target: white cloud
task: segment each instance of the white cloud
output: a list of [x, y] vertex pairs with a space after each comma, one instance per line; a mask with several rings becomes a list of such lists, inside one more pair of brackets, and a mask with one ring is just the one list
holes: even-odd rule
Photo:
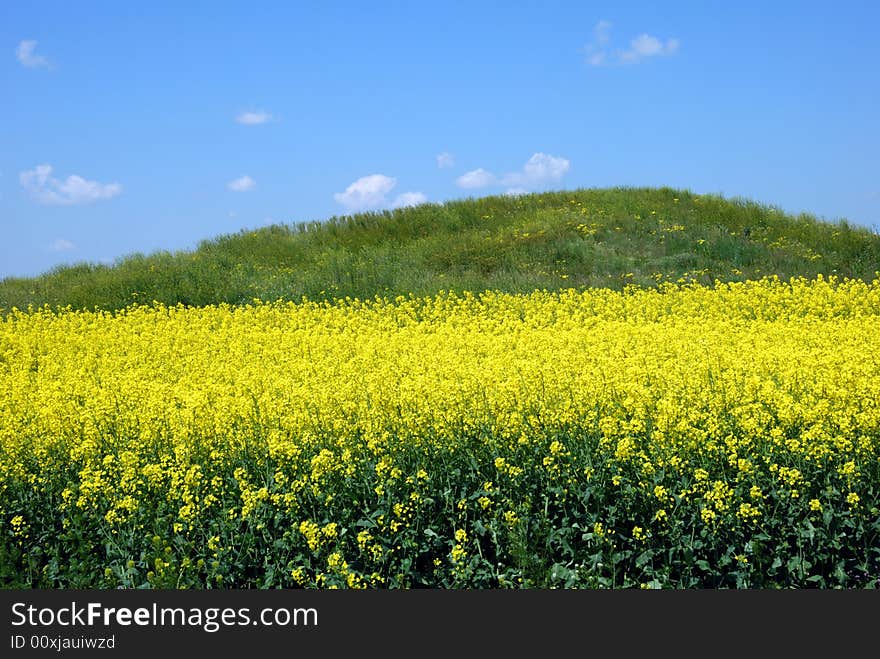
[[453, 155], [447, 152], [443, 152], [436, 156], [437, 166], [439, 168], [448, 168], [454, 166], [454, 159]]
[[256, 184], [255, 180], [249, 176], [246, 175], [231, 181], [227, 184], [227, 188], [232, 191], [239, 192], [244, 192], [253, 190]]
[[618, 53], [618, 57], [621, 62], [636, 63], [643, 59], [658, 56], [667, 56], [673, 54], [678, 50], [680, 43], [678, 39], [667, 39], [665, 43], [656, 37], [646, 34], [642, 34], [631, 41], [629, 49]]
[[427, 199], [426, 195], [421, 192], [405, 192], [397, 196], [391, 206], [393, 208], [400, 208], [410, 206], [414, 206], [425, 203]]
[[680, 48], [680, 41], [675, 38], [669, 38], [664, 41], [651, 35], [644, 33], [631, 40], [628, 49], [609, 51], [611, 23], [601, 19], [593, 29], [593, 41], [587, 44], [583, 50], [588, 64], [595, 67], [603, 66], [609, 64], [629, 64], [636, 63], [651, 57], [672, 55]]
[[519, 187], [510, 187], [503, 193], [508, 196], [517, 196], [529, 193], [525, 188]]
[[49, 247], [50, 251], [57, 252], [71, 251], [76, 249], [76, 245], [68, 240], [61, 238], [57, 238]]
[[382, 207], [399, 208], [418, 205], [426, 202], [427, 198], [424, 193], [410, 191], [401, 193], [389, 202], [387, 195], [397, 186], [396, 178], [375, 174], [360, 178], [348, 186], [344, 192], [334, 194], [334, 199], [345, 207], [350, 212], [355, 212]]
[[485, 187], [496, 184], [497, 180], [492, 173], [482, 168], [470, 171], [461, 176], [456, 179], [456, 184], [462, 188], [469, 189]]
[[456, 184], [462, 188], [479, 188], [498, 185], [508, 186], [505, 194], [515, 195], [523, 194], [533, 189], [559, 181], [570, 169], [571, 164], [568, 159], [538, 152], [532, 155], [519, 171], [508, 173], [498, 178], [490, 172], [481, 168], [468, 172], [456, 179]]
[[33, 40], [21, 40], [16, 49], [16, 55], [19, 62], [26, 68], [51, 68], [50, 62], [45, 56], [35, 54], [37, 41]]
[[236, 117], [236, 122], [245, 125], [258, 125], [266, 123], [273, 119], [272, 115], [264, 111], [260, 110], [258, 111], [246, 111], [239, 113]]
[[606, 54], [605, 47], [610, 39], [610, 31], [613, 24], [605, 20], [601, 20], [593, 27], [593, 41], [585, 45], [583, 49], [586, 56], [586, 62], [592, 66], [600, 66], [604, 64], [606, 60]]
[[606, 57], [605, 46], [610, 40], [610, 32], [612, 25], [611, 21], [601, 20], [594, 26], [593, 33], [594, 39], [592, 43], [587, 45], [584, 49], [587, 56], [587, 62], [593, 66], [600, 66], [605, 63]]
[[114, 197], [121, 193], [123, 187], [118, 183], [102, 184], [98, 182], [87, 180], [77, 175], [68, 176], [66, 180], [60, 180], [51, 176], [53, 169], [51, 165], [43, 164], [34, 168], [20, 173], [19, 178], [22, 187], [29, 192], [34, 199], [41, 203], [51, 205], [72, 205], [85, 204]]
[[351, 212], [355, 212], [381, 206], [386, 203], [386, 196], [397, 184], [397, 179], [379, 174], [374, 174], [367, 176], [361, 177], [346, 188], [344, 192], [334, 194], [335, 201], [344, 206]]
[[588, 55], [587, 62], [592, 66], [601, 66], [605, 63], [606, 59], [606, 54], [604, 51], [600, 51]]
[[603, 46], [610, 41], [610, 31], [612, 27], [612, 23], [605, 20], [600, 20], [594, 27], [594, 37], [595, 41], [598, 46]]
[[518, 188], [529, 188], [543, 185], [560, 180], [570, 169], [570, 160], [538, 152], [534, 154], [525, 164], [521, 171], [507, 174], [502, 179], [502, 184]]

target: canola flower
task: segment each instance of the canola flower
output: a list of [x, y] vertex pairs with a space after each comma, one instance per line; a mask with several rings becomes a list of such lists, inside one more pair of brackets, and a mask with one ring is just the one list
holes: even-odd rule
[[199, 586], [411, 587], [632, 586], [868, 585], [880, 578], [878, 498], [880, 487], [880, 282], [818, 278], [643, 289], [474, 294], [265, 303], [197, 308], [138, 305], [114, 313], [42, 309], [12, 310], [0, 324], [0, 578], [5, 585], [42, 587]]

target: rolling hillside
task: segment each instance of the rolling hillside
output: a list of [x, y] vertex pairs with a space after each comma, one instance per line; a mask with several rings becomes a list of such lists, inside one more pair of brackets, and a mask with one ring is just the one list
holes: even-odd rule
[[693, 280], [707, 284], [777, 275], [781, 278], [821, 274], [870, 280], [880, 268], [880, 234], [842, 221], [826, 222], [809, 215], [791, 216], [776, 208], [744, 200], [664, 188], [576, 189], [518, 196], [494, 196], [264, 228], [216, 237], [189, 251], [129, 255], [110, 266], [85, 263], [59, 267], [37, 278], [8, 278], [0, 281], [0, 310], [33, 306], [116, 309], [135, 303], [159, 302], [192, 306], [307, 297], [311, 299], [433, 294], [440, 290], [521, 292], [587, 287], [622, 288], [628, 284], [653, 286], [662, 281]]

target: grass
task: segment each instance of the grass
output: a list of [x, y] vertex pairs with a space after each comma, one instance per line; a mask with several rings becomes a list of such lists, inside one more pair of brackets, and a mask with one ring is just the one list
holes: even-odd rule
[[693, 280], [707, 284], [776, 275], [783, 279], [821, 274], [870, 280], [880, 268], [880, 234], [842, 221], [822, 221], [806, 213], [794, 217], [766, 204], [665, 188], [582, 189], [516, 196], [492, 196], [264, 228], [216, 237], [189, 251], [128, 255], [111, 266], [86, 263], [59, 267], [35, 278], [0, 279], [0, 310], [41, 306], [114, 310], [137, 302], [195, 306], [220, 303], [241, 304], [253, 300], [287, 300], [433, 294], [441, 290], [460, 292], [492, 289], [510, 292], [591, 287], [620, 289], [629, 284], [651, 287], [662, 281]]

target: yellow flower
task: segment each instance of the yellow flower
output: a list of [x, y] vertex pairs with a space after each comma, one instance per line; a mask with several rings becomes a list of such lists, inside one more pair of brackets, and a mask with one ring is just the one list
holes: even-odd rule
[[[103, 528], [114, 543], [164, 527], [148, 557], [137, 559], [155, 586], [170, 579], [164, 549], [174, 537], [180, 567], [202, 528], [207, 553], [237, 546], [236, 529], [265, 534], [273, 519], [295, 520], [288, 532], [313, 552], [312, 563], [356, 537], [360, 560], [380, 563], [407, 552], [326, 520], [360, 500], [381, 536], [406, 527], [422, 529], [440, 497], [461, 497], [467, 483], [447, 481], [446, 467], [473, 460], [498, 480], [471, 498], [451, 499], [457, 526], [489, 512], [508, 527], [537, 501], [519, 501], [526, 489], [510, 483], [524, 475], [538, 476], [560, 494], [582, 486], [617, 487], [630, 478], [659, 508], [652, 521], [669, 521], [668, 505], [697, 506], [702, 523], [752, 522], [770, 514], [767, 494], [808, 500], [820, 482], [841, 489], [845, 504], [860, 510], [860, 492], [870, 492], [879, 414], [876, 404], [876, 354], [880, 354], [880, 280], [770, 278], [705, 286], [691, 282], [712, 274], [696, 265], [687, 274], [661, 273], [652, 289], [586, 288], [514, 294], [493, 291], [368, 299], [302, 300], [202, 306], [138, 305], [115, 313], [68, 309], [7, 310], [0, 327], [0, 510], [20, 553], [36, 557], [34, 522], [76, 533], [76, 523]], [[571, 233], [592, 243], [623, 220], [565, 204]], [[815, 256], [794, 240], [771, 237], [775, 249], [806, 261]], [[598, 449], [590, 457], [574, 439], [594, 431]], [[295, 573], [314, 587], [327, 578], [306, 567]], [[808, 514], [824, 512], [824, 497], [805, 501]], [[687, 220], [663, 218], [666, 231], [677, 231]], [[516, 233], [540, 236], [539, 220]], [[466, 553], [467, 533], [457, 544], [456, 556]], [[596, 538], [613, 534], [599, 525]], [[349, 583], [348, 572], [330, 582]], [[358, 488], [376, 495], [367, 502]], [[434, 468], [444, 483], [431, 482]]]
[[28, 526], [23, 516], [17, 515], [11, 519], [10, 524], [12, 528], [14, 535], [21, 537], [27, 537]]
[[337, 573], [344, 573], [348, 570], [348, 565], [341, 553], [337, 552], [332, 552], [327, 559], [327, 565], [330, 570]]
[[761, 511], [749, 503], [742, 503], [737, 511], [737, 516], [744, 521], [752, 521], [761, 516]]
[[295, 568], [291, 571], [291, 575], [295, 582], [301, 585], [305, 585], [308, 580], [308, 576], [306, 570], [301, 566]]
[[310, 550], [315, 551], [321, 546], [321, 530], [317, 523], [307, 520], [305, 520], [300, 523], [299, 528], [300, 533], [306, 538], [307, 544]]

